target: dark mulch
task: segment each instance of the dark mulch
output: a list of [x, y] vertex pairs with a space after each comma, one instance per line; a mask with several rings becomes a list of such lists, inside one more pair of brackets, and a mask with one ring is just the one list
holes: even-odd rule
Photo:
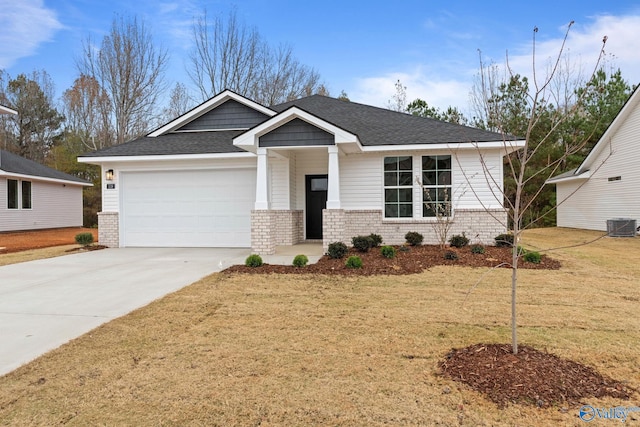
[[564, 404], [573, 406], [581, 404], [581, 399], [610, 397], [627, 400], [635, 390], [619, 382], [600, 374], [590, 367], [526, 346], [518, 346], [518, 355], [513, 355], [511, 344], [477, 344], [463, 349], [453, 349], [439, 365], [443, 376], [466, 384], [475, 390], [485, 395], [500, 407], [513, 403], [533, 405], [540, 407], [546, 407]]
[[[289, 266], [267, 264], [254, 268], [241, 265], [230, 266], [225, 272], [246, 273], [317, 274], [358, 275], [399, 275], [419, 273], [431, 267], [439, 265], [451, 265], [477, 267], [495, 267], [501, 265], [507, 268], [511, 267], [511, 248], [487, 246], [484, 254], [472, 254], [470, 247], [441, 249], [438, 245], [421, 245], [423, 246], [407, 247], [408, 251], [397, 250], [396, 258], [390, 259], [381, 256], [380, 248], [374, 248], [365, 254], [352, 249], [344, 259], [332, 259], [325, 255], [317, 263], [300, 268]], [[558, 261], [543, 255], [540, 263], [536, 264], [520, 260], [519, 267], [530, 269], [547, 269], [554, 270], [559, 269], [561, 265]], [[345, 266], [346, 259], [353, 254], [361, 257], [363, 264], [362, 269], [350, 269]], [[458, 260], [448, 260], [444, 258], [445, 251], [453, 251], [458, 256]]]

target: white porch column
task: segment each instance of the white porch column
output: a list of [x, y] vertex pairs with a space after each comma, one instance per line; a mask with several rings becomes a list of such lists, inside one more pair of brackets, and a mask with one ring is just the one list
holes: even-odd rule
[[257, 155], [256, 196], [254, 208], [256, 210], [269, 210], [268, 189], [268, 157], [266, 148], [257, 148]]
[[340, 193], [339, 170], [338, 146], [328, 146], [328, 187], [326, 209], [341, 209]]

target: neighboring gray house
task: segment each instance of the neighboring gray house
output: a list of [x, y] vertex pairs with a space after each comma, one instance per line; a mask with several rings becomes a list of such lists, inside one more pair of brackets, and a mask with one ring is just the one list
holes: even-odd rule
[[506, 231], [506, 212], [502, 203], [503, 155], [522, 147], [523, 141], [504, 141], [500, 134], [317, 95], [270, 107], [263, 106], [227, 90], [149, 134], [136, 140], [81, 156], [78, 161], [100, 165], [103, 173], [102, 210], [99, 214], [99, 242], [111, 246], [152, 246], [251, 247], [254, 252], [265, 254], [274, 253], [276, 245], [291, 245], [307, 240], [322, 240], [325, 248], [333, 241], [349, 242], [354, 235], [377, 233], [389, 244], [403, 243], [407, 230], [424, 233], [426, 242], [436, 242], [434, 206], [446, 207], [453, 222], [452, 234], [464, 232], [472, 239], [490, 244], [496, 235]]
[[83, 226], [83, 216], [82, 190], [84, 186], [92, 186], [88, 182], [78, 178], [47, 167], [4, 150], [0, 150], [0, 232], [39, 229]]
[[637, 87], [616, 117], [586, 158], [578, 168], [546, 181], [556, 185], [557, 199], [557, 226], [566, 227], [607, 231], [607, 220], [622, 218], [633, 219], [640, 223], [640, 91]]

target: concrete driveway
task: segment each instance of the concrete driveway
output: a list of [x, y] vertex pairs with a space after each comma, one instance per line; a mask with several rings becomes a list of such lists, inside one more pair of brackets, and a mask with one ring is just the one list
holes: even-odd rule
[[248, 249], [192, 248], [121, 248], [94, 251], [0, 267], [0, 375], [5, 374], [47, 352], [93, 329], [98, 326], [192, 283], [205, 276], [234, 264], [241, 264], [249, 253]]

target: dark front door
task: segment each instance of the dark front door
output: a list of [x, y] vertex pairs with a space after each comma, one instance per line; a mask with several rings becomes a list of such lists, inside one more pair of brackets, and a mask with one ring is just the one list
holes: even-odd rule
[[306, 239], [322, 239], [322, 210], [326, 208], [327, 197], [328, 179], [327, 175], [306, 175]]

